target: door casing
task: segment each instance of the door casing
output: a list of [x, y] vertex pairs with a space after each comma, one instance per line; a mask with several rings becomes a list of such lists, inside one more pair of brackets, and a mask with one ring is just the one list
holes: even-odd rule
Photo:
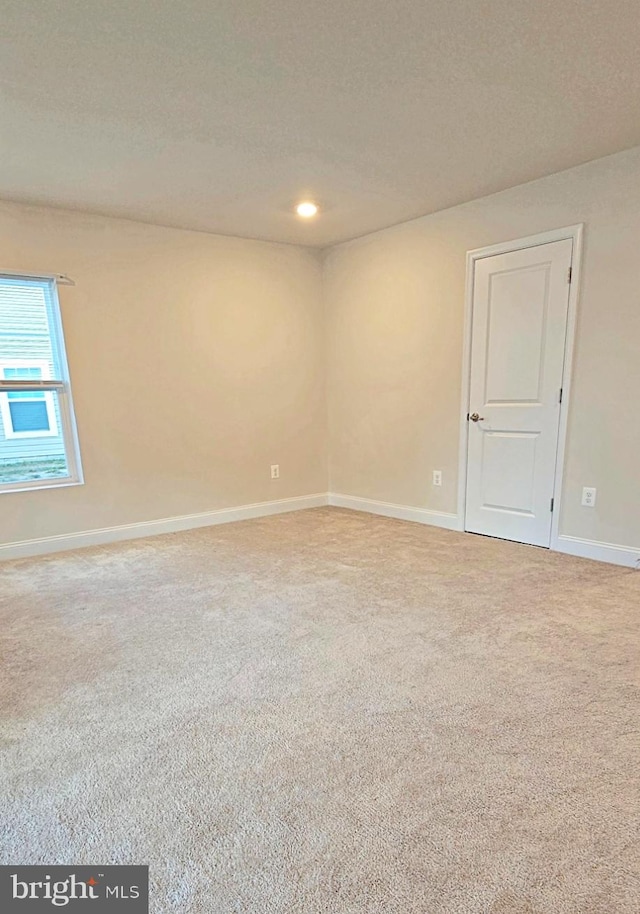
[[548, 243], [568, 239], [573, 241], [572, 270], [569, 298], [562, 385], [563, 393], [559, 421], [558, 445], [555, 470], [554, 499], [550, 544], [550, 549], [557, 550], [562, 499], [562, 490], [569, 408], [571, 397], [572, 371], [582, 255], [584, 226], [582, 223], [474, 250], [467, 252], [464, 336], [462, 370], [462, 390], [458, 484], [458, 515], [463, 530], [466, 513], [466, 495], [469, 424], [467, 418], [470, 406], [471, 346], [473, 323], [473, 303], [475, 264], [483, 258], [529, 248]]

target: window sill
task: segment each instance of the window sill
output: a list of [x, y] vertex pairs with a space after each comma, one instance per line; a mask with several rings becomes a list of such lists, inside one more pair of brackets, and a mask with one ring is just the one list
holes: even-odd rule
[[5, 494], [38, 490], [57, 488], [63, 488], [84, 485], [84, 479], [79, 477], [76, 478], [68, 477], [56, 479], [39, 479], [28, 482], [21, 482], [0, 484], [0, 495]]

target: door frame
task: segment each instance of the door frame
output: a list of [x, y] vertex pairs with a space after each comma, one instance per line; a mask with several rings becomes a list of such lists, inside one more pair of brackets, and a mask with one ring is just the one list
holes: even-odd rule
[[508, 253], [562, 240], [573, 240], [571, 285], [570, 283], [562, 381], [563, 396], [560, 409], [558, 445], [556, 458], [553, 497], [554, 501], [550, 543], [550, 550], [558, 551], [558, 544], [569, 408], [571, 399], [571, 388], [582, 258], [584, 223], [574, 225], [496, 244], [467, 252], [466, 259], [465, 310], [462, 369], [462, 382], [458, 484], [458, 513], [461, 530], [465, 531], [469, 425], [467, 417], [470, 407], [471, 347], [473, 323], [473, 297], [476, 262], [487, 257]]

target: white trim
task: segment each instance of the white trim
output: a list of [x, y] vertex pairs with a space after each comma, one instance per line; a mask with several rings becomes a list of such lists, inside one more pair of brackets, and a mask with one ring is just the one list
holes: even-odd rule
[[580, 289], [583, 245], [583, 224], [574, 226], [573, 240], [572, 271], [568, 307], [562, 387], [563, 392], [559, 420], [558, 446], [556, 460], [554, 490], [554, 505], [550, 541], [550, 549], [558, 550], [559, 529], [563, 505], [562, 498], [569, 411], [571, 402], [573, 367], [577, 321], [578, 301]]
[[560, 552], [574, 556], [635, 568], [640, 568], [640, 547], [636, 549], [615, 544], [601, 542], [565, 535], [558, 535], [554, 549]]
[[[11, 560], [177, 532], [329, 505], [429, 525], [464, 533], [462, 519], [455, 514], [333, 493], [319, 493], [311, 495], [258, 503], [237, 507], [73, 533], [9, 543], [0, 544], [0, 560]], [[566, 535], [559, 535], [556, 551], [571, 555], [640, 569], [640, 549], [583, 539]], [[60, 485], [71, 485], [68, 481]]]
[[464, 330], [462, 366], [462, 382], [457, 506], [462, 531], [465, 523], [468, 446], [468, 421], [471, 369], [471, 351], [474, 275], [476, 261], [484, 258], [568, 239], [573, 242], [571, 283], [569, 289], [568, 312], [562, 385], [563, 395], [560, 411], [554, 490], [555, 509], [552, 518], [550, 548], [559, 551], [558, 534], [562, 504], [562, 489], [570, 399], [577, 316], [577, 310], [582, 260], [584, 224], [565, 227], [467, 252]]
[[461, 521], [458, 515], [429, 509], [407, 506], [353, 496], [334, 493], [330, 493], [328, 497], [328, 505], [345, 508], [394, 518], [402, 520], [411, 521], [457, 531], [462, 531]]
[[0, 270], [0, 277], [6, 277], [12, 279], [21, 279], [37, 281], [41, 280], [48, 281], [53, 281], [58, 284], [65, 285], [75, 286], [75, 281], [66, 274], [60, 273], [31, 273], [22, 271]]
[[68, 550], [146, 537], [255, 518], [315, 507], [325, 506], [329, 503], [327, 494], [323, 493], [252, 504], [236, 507], [124, 525], [28, 540], [0, 545], [0, 560], [17, 559]]
[[13, 493], [44, 489], [72, 487], [84, 485], [84, 480], [72, 478], [67, 475], [59, 477], [40, 478], [27, 481], [21, 481], [10, 483], [0, 483], [0, 495], [4, 493]]
[[58, 343], [58, 359], [66, 386], [59, 392], [58, 404], [65, 446], [65, 452], [69, 474], [69, 484], [84, 484], [84, 479], [77, 426], [73, 401], [69, 368], [66, 351], [66, 345], [63, 325], [61, 304], [56, 283], [52, 288], [52, 293], [54, 305], [52, 318], [55, 323], [55, 332], [53, 337]]
[[[464, 533], [464, 521], [459, 515], [422, 508], [408, 506], [334, 493], [328, 493], [328, 505], [439, 527]], [[619, 545], [583, 539], [566, 535], [560, 535], [557, 540], [556, 551], [566, 554], [607, 563], [640, 569], [640, 547], [636, 549]]]

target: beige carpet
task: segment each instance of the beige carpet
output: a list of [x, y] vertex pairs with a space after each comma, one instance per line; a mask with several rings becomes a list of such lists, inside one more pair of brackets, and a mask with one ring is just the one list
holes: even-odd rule
[[2, 863], [150, 863], [153, 913], [260, 914], [634, 914], [640, 911], [640, 756], [639, 683], [640, 573], [530, 548], [336, 509], [325, 508], [0, 566], [3, 641]]

